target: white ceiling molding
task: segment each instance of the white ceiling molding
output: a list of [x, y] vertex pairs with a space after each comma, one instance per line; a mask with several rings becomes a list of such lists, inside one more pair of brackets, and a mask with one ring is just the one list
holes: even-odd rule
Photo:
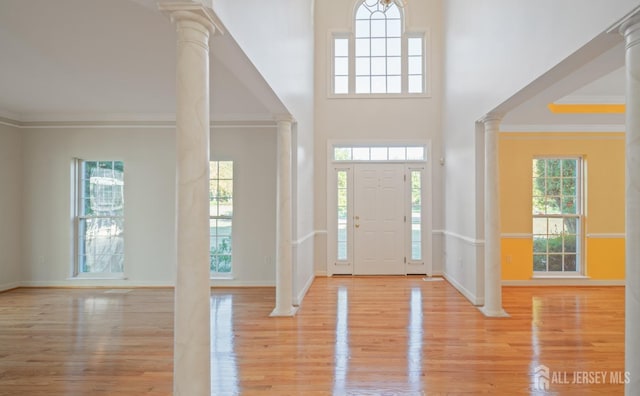
[[600, 132], [626, 132], [626, 125], [614, 124], [605, 125], [591, 124], [536, 124], [523, 125], [513, 124], [504, 124], [500, 126], [500, 132], [520, 132], [529, 133], [576, 132], [589, 132], [593, 133]]

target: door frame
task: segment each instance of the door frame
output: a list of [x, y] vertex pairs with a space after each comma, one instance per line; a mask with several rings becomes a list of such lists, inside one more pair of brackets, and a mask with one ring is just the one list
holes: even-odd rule
[[[407, 274], [422, 274], [433, 275], [433, 244], [432, 221], [433, 194], [431, 144], [431, 140], [370, 140], [364, 141], [342, 140], [328, 140], [327, 144], [326, 171], [327, 194], [326, 219], [327, 228], [326, 249], [326, 270], [327, 276], [342, 274], [353, 274], [354, 262], [353, 250], [354, 246], [353, 207], [354, 165], [358, 163], [377, 164], [401, 163], [405, 165], [405, 176], [413, 169], [422, 169], [421, 192], [422, 209], [421, 213], [422, 235], [422, 260], [414, 262], [410, 261], [410, 228], [405, 226], [405, 252], [407, 256], [407, 262], [405, 268]], [[333, 161], [334, 148], [342, 146], [359, 147], [373, 147], [424, 146], [424, 160], [420, 161]], [[346, 172], [348, 188], [347, 242], [347, 256], [345, 260], [337, 260], [337, 178], [338, 170]], [[411, 219], [410, 201], [405, 198], [405, 214]], [[405, 183], [405, 196], [410, 196], [410, 183]]]

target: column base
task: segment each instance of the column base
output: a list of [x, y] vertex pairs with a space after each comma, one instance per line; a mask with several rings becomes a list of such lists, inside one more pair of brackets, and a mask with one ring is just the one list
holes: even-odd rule
[[482, 306], [484, 307], [477, 307], [480, 312], [486, 317], [510, 317], [510, 315], [506, 313], [507, 312], [502, 309], [498, 310], [490, 310], [486, 309], [486, 307]]
[[276, 307], [271, 313], [269, 316], [272, 317], [290, 317], [295, 316], [299, 308], [300, 307], [296, 307], [292, 306], [291, 307], [282, 309]]

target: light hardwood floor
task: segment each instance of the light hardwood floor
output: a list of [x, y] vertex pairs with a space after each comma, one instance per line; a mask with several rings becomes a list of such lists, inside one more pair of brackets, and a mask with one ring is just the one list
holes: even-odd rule
[[[555, 395], [623, 395], [623, 385], [612, 383], [611, 373], [620, 374], [624, 364], [624, 287], [503, 288], [504, 306], [511, 318], [486, 319], [446, 281], [425, 282], [419, 277], [337, 277], [316, 279], [295, 318], [268, 318], [274, 304], [274, 289], [212, 289], [212, 395], [479, 395]], [[0, 395], [170, 395], [172, 388], [172, 361], [173, 291], [169, 289], [19, 289], [0, 294]], [[550, 371], [550, 390], [546, 393], [534, 391], [536, 367], [546, 364]], [[561, 384], [558, 380], [572, 381], [576, 372], [589, 372], [585, 380], [594, 381], [593, 371], [608, 373], [603, 384]]]

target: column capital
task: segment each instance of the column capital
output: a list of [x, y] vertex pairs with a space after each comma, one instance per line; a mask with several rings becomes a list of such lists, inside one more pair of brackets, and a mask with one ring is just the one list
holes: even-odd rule
[[480, 122], [486, 125], [486, 124], [491, 123], [501, 123], [502, 119], [503, 119], [503, 115], [494, 113], [488, 113], [478, 121]]
[[161, 12], [169, 17], [174, 24], [180, 21], [191, 21], [199, 23], [208, 30], [211, 36], [215, 34], [224, 34], [223, 25], [213, 10], [196, 1], [186, 0], [180, 0], [176, 1], [170, 0], [158, 2], [158, 8]]
[[278, 124], [282, 122], [295, 123], [296, 121], [294, 117], [292, 115], [288, 114], [278, 114], [273, 116], [273, 118]]

